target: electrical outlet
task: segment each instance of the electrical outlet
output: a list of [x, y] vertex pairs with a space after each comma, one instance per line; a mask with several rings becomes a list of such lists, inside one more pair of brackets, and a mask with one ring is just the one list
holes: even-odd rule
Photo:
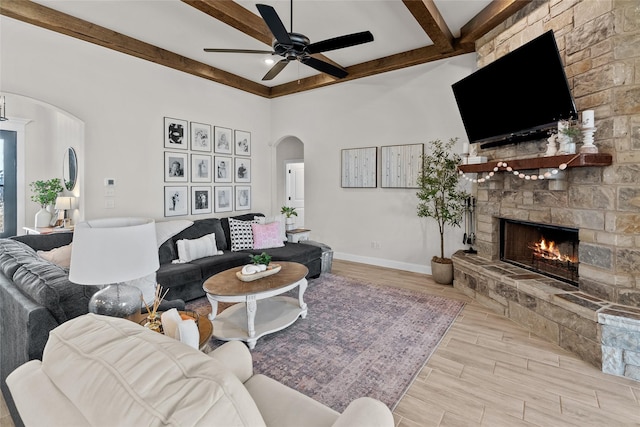
[[371, 248], [374, 249], [380, 249], [381, 247], [381, 246], [380, 242], [376, 241], [371, 241]]

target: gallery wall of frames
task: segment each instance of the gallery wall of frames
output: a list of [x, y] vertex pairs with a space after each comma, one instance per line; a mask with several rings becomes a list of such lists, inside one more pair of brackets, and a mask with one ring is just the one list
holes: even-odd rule
[[216, 213], [247, 210], [251, 210], [251, 133], [243, 130], [234, 130], [230, 128], [172, 118], [164, 117], [164, 138], [164, 213], [165, 217]]

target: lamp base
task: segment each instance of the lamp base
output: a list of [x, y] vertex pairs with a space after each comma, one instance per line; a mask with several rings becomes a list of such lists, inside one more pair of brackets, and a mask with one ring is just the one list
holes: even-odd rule
[[89, 312], [107, 316], [124, 318], [128, 317], [141, 311], [141, 292], [138, 288], [124, 284], [111, 284], [102, 289], [94, 294], [89, 302]]

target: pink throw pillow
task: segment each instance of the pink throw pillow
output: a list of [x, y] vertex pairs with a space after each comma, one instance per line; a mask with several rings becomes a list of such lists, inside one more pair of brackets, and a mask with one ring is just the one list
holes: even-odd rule
[[253, 249], [265, 249], [285, 246], [281, 239], [279, 225], [278, 221], [267, 224], [251, 224], [253, 235], [254, 244]]

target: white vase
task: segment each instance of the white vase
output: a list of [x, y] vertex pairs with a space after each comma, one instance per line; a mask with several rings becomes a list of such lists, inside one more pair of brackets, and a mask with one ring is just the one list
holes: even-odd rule
[[52, 215], [46, 208], [42, 208], [36, 213], [35, 218], [35, 226], [36, 228], [43, 227], [47, 227], [50, 225], [51, 217], [52, 219]]
[[285, 220], [285, 227], [286, 231], [289, 231], [294, 229], [295, 227], [295, 218], [291, 217], [286, 217]]

